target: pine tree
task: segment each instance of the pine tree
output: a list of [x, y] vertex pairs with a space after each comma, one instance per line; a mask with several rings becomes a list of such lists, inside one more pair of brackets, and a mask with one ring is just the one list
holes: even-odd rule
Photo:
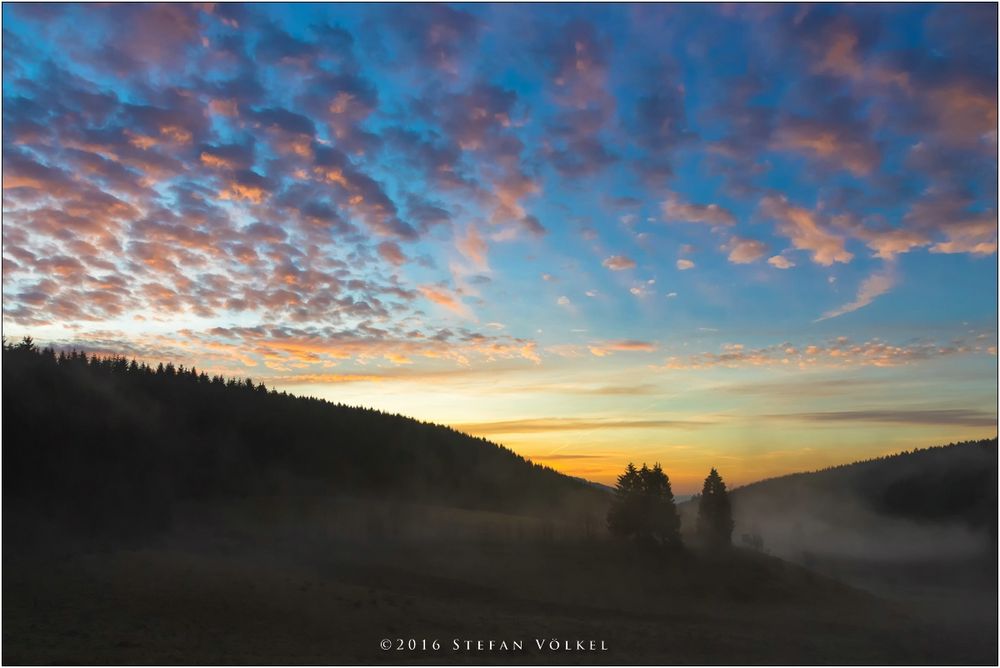
[[707, 546], [717, 549], [730, 546], [734, 525], [729, 497], [725, 484], [716, 469], [712, 468], [709, 475], [705, 481], [699, 502], [698, 521], [698, 532]]
[[640, 529], [640, 512], [638, 495], [640, 487], [639, 472], [633, 463], [629, 462], [624, 473], [618, 477], [615, 493], [615, 499], [608, 513], [608, 524], [610, 532], [616, 535], [626, 537], [633, 536]]
[[680, 520], [675, 505], [669, 479], [658, 463], [651, 469], [645, 463], [639, 470], [630, 462], [624, 473], [619, 476], [613, 504], [608, 514], [608, 529], [617, 536], [633, 538], [642, 544], [660, 546], [680, 546]]
[[643, 516], [646, 520], [645, 532], [649, 540], [657, 544], [667, 546], [679, 546], [681, 542], [680, 535], [680, 518], [676, 508], [669, 478], [657, 462], [652, 469], [647, 469], [644, 465], [642, 473], [644, 506]]

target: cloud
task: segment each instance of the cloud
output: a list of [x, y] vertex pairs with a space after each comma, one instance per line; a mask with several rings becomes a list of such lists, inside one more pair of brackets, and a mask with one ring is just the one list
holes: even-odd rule
[[934, 244], [931, 248], [931, 252], [948, 254], [965, 253], [976, 255], [991, 255], [997, 252], [997, 218], [995, 212], [990, 212], [953, 221], [943, 230], [946, 240]]
[[888, 292], [896, 283], [895, 266], [889, 265], [881, 271], [872, 274], [861, 283], [856, 298], [852, 301], [842, 306], [824, 313], [817, 321], [831, 319], [857, 310], [870, 304], [878, 297]]
[[530, 234], [536, 238], [541, 237], [547, 234], [547, 230], [542, 224], [536, 216], [529, 214], [523, 217], [518, 221], [522, 229], [526, 230]]
[[768, 249], [767, 245], [759, 240], [747, 239], [734, 236], [723, 246], [723, 250], [729, 250], [728, 259], [729, 261], [736, 264], [747, 264], [755, 262], [765, 255]]
[[587, 459], [605, 459], [610, 456], [604, 455], [582, 454], [567, 453], [558, 453], [554, 454], [534, 454], [527, 457], [529, 460], [550, 461], [574, 460]]
[[783, 343], [757, 348], [748, 348], [740, 344], [725, 344], [719, 353], [702, 353], [681, 357], [675, 356], [668, 358], [661, 368], [667, 370], [701, 369], [718, 367], [727, 368], [762, 367], [794, 368], [833, 367], [855, 368], [860, 367], [889, 367], [904, 366], [938, 358], [962, 355], [996, 355], [995, 347], [978, 342], [956, 341], [944, 343], [924, 342], [893, 344], [877, 339], [856, 343], [845, 337], [838, 337], [827, 342], [808, 344]]
[[932, 242], [925, 231], [905, 228], [871, 228], [861, 225], [851, 225], [847, 227], [853, 235], [865, 241], [870, 249], [874, 251], [874, 256], [884, 260], [892, 260], [899, 254], [908, 252], [914, 249], [927, 246]]
[[477, 18], [467, 12], [444, 5], [430, 4], [422, 6], [403, 5], [386, 10], [386, 21], [394, 30], [397, 37], [406, 46], [406, 58], [402, 61], [409, 65], [434, 68], [452, 75], [458, 74], [462, 64], [462, 55], [474, 45], [482, 26]]
[[487, 256], [488, 250], [488, 246], [486, 241], [480, 234], [475, 225], [470, 225], [465, 229], [465, 234], [457, 237], [455, 243], [456, 247], [462, 255], [481, 271], [485, 271], [489, 269]]
[[379, 255], [386, 261], [393, 265], [398, 266], [406, 263], [407, 258], [397, 243], [389, 241], [385, 241], [380, 243], [377, 247]]
[[593, 356], [601, 357], [607, 356], [615, 352], [655, 352], [657, 348], [656, 344], [652, 342], [629, 339], [623, 340], [610, 340], [592, 343], [587, 347]]
[[767, 196], [761, 200], [760, 209], [763, 215], [776, 221], [779, 233], [789, 238], [796, 249], [811, 251], [814, 262], [823, 266], [829, 266], [835, 263], [849, 263], [854, 255], [845, 249], [845, 242], [843, 238], [832, 233], [816, 214], [803, 208], [791, 205], [784, 196]]
[[[364, 325], [341, 330], [311, 327], [299, 328], [282, 325], [266, 325], [251, 327], [218, 327], [197, 331], [184, 329], [167, 335], [145, 333], [141, 336], [99, 329], [80, 330], [67, 339], [49, 341], [61, 348], [75, 348], [105, 354], [126, 354], [150, 361], [197, 359], [199, 368], [214, 369], [229, 375], [244, 375], [243, 367], [252, 367], [266, 379], [289, 383], [347, 382], [377, 380], [376, 376], [392, 379], [408, 378], [416, 381], [474, 373], [495, 375], [504, 369], [490, 364], [502, 360], [540, 362], [535, 342], [523, 338], [439, 329], [433, 336], [411, 331], [392, 331]], [[375, 362], [408, 365], [416, 358], [456, 362], [459, 367], [402, 371], [390, 369], [374, 373], [369, 365]], [[359, 371], [338, 371], [333, 378], [326, 378], [330, 368], [353, 361], [367, 364]]]
[[622, 255], [615, 255], [607, 258], [602, 262], [603, 266], [613, 271], [620, 271], [636, 268], [636, 262], [630, 258]]
[[556, 170], [564, 177], [576, 178], [594, 175], [618, 161], [618, 156], [610, 150], [602, 135], [614, 112], [616, 101], [607, 89], [608, 65], [610, 45], [607, 39], [592, 22], [577, 19], [569, 22], [546, 35], [545, 39], [538, 51], [542, 62], [547, 66], [549, 88], [558, 110], [548, 124], [546, 145], [542, 152]]
[[[877, 7], [741, 10], [731, 17], [708, 12], [690, 27], [656, 6], [636, 14], [588, 7], [568, 21], [555, 16], [525, 22], [522, 9], [484, 13], [457, 6], [362, 9], [342, 26], [295, 21], [253, 5], [138, 5], [14, 5], [4, 36], [4, 326], [88, 333], [121, 321], [151, 336], [169, 323], [247, 323], [247, 332], [193, 333], [181, 345], [153, 337], [158, 351], [208, 358], [220, 368], [296, 369], [317, 374], [343, 359], [372, 366], [431, 360], [462, 365], [501, 359], [538, 360], [535, 341], [497, 335], [472, 317], [473, 309], [530, 331], [544, 328], [506, 317], [518, 278], [506, 270], [516, 251], [533, 277], [544, 267], [564, 278], [580, 270], [563, 235], [580, 229], [588, 242], [621, 230], [599, 230], [596, 220], [630, 215], [629, 226], [650, 258], [693, 240], [681, 237], [708, 228], [733, 262], [763, 261], [773, 236], [790, 239], [767, 262], [778, 269], [794, 266], [799, 251], [824, 267], [850, 262], [856, 252], [889, 261], [905, 253], [921, 254], [928, 266], [959, 261], [977, 276], [990, 263], [940, 255], [996, 256], [996, 7], [933, 7], [879, 23]], [[664, 57], [662, 28], [738, 30], [742, 20], [758, 37], [756, 48], [733, 42], [746, 67], [689, 96], [689, 63], [703, 43]], [[592, 284], [590, 306], [612, 307], [629, 296]], [[637, 268], [636, 260], [607, 252], [603, 266], [618, 271]], [[847, 311], [887, 288], [876, 281], [864, 285]], [[635, 279], [625, 286], [651, 306], [652, 285]], [[836, 361], [828, 357], [787, 356], [789, 365]], [[125, 335], [101, 340], [155, 353]], [[463, 315], [461, 326], [434, 326], [451, 313]], [[873, 359], [898, 360], [905, 354], [884, 350]], [[523, 50], [501, 54], [513, 35]], [[576, 354], [589, 359], [588, 343], [576, 343]], [[672, 225], [643, 229], [658, 216]], [[722, 178], [717, 194], [706, 180]], [[671, 182], [674, 172], [695, 179]], [[751, 230], [758, 220], [774, 229]], [[921, 30], [902, 33], [915, 20]]]
[[736, 224], [736, 220], [732, 213], [716, 204], [709, 204], [705, 205], [688, 203], [681, 201], [676, 194], [671, 194], [661, 205], [662, 213], [666, 221], [671, 221], [708, 224], [715, 226], [731, 226]]
[[616, 430], [629, 429], [698, 428], [710, 424], [702, 421], [647, 419], [639, 420], [604, 418], [529, 418], [527, 419], [455, 424], [451, 426], [465, 433], [494, 435], [518, 433], [536, 433], [570, 431]]
[[423, 295], [425, 299], [465, 318], [471, 319], [474, 317], [468, 306], [461, 302], [457, 296], [449, 290], [440, 286], [424, 285], [418, 288], [419, 292]]
[[696, 266], [694, 262], [686, 259], [678, 259], [676, 262], [676, 268], [681, 271], [690, 270]]
[[783, 120], [775, 130], [772, 141], [775, 149], [801, 152], [817, 160], [846, 170], [857, 176], [865, 176], [872, 173], [882, 160], [879, 148], [869, 137], [869, 130], [862, 124], [845, 120], [845, 112], [832, 109], [826, 118], [815, 119], [791, 117]]
[[811, 412], [771, 415], [765, 417], [800, 421], [841, 423], [846, 422], [868, 422], [898, 424], [974, 427], [992, 428], [996, 426], [997, 416], [995, 412], [963, 409], [940, 409], [923, 407], [914, 409], [898, 408], [883, 410], [856, 410], [821, 412]]

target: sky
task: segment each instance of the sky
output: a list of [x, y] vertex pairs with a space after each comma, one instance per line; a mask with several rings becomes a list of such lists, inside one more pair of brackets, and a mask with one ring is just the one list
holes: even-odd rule
[[30, 335], [41, 343], [192, 366], [210, 373], [253, 378], [275, 388], [443, 423], [492, 440], [566, 473], [610, 484], [628, 461], [662, 463], [677, 493], [694, 493], [713, 465], [730, 484], [997, 433], [997, 8], [995, 4], [790, 5], [632, 4], [323, 5], [3, 4], [3, 327], [7, 339]]

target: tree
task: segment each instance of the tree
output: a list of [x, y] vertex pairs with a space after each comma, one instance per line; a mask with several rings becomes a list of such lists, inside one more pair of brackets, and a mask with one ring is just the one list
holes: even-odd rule
[[615, 493], [615, 499], [608, 513], [608, 525], [611, 533], [618, 536], [627, 537], [633, 536], [639, 531], [641, 510], [639, 502], [640, 479], [638, 471], [633, 463], [629, 462], [624, 473], [618, 477]]
[[669, 478], [657, 462], [650, 470], [644, 465], [640, 472], [642, 482], [643, 516], [645, 520], [645, 531], [647, 538], [660, 545], [676, 547], [680, 545], [680, 518], [677, 512]]
[[731, 545], [732, 533], [734, 527], [729, 496], [724, 482], [716, 469], [712, 468], [705, 481], [699, 502], [698, 519], [698, 532], [708, 547], [717, 548], [724, 548]]
[[19, 344], [17, 344], [16, 349], [21, 352], [30, 353], [34, 353], [38, 350], [34, 343], [32, 337], [28, 336], [24, 336]]
[[608, 514], [609, 530], [615, 535], [632, 538], [643, 544], [675, 547], [680, 545], [680, 520], [675, 505], [669, 479], [657, 462], [651, 469], [644, 463], [641, 469], [636, 469], [633, 463], [629, 463], [625, 471], [618, 479], [615, 500]]

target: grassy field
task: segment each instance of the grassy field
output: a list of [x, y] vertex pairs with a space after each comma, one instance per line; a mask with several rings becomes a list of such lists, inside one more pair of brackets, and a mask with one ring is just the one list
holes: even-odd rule
[[[669, 556], [648, 554], [629, 545], [588, 537], [580, 525], [453, 509], [304, 501], [292, 512], [267, 500], [235, 505], [181, 520], [173, 532], [143, 545], [70, 547], [56, 543], [17, 550], [5, 535], [3, 605], [3, 660], [5, 664], [352, 663], [655, 663], [678, 664], [807, 663], [836, 664], [996, 663], [996, 616], [964, 621], [960, 629], [941, 625], [932, 612], [886, 596], [876, 596], [771, 557], [738, 550], [719, 557], [691, 551]], [[508, 650], [477, 650], [479, 641], [507, 641]], [[412, 638], [429, 649], [394, 649]], [[572, 650], [547, 648], [550, 640], [570, 641]], [[576, 641], [594, 642], [595, 650], [577, 650]], [[388, 638], [393, 650], [379, 647]]]

